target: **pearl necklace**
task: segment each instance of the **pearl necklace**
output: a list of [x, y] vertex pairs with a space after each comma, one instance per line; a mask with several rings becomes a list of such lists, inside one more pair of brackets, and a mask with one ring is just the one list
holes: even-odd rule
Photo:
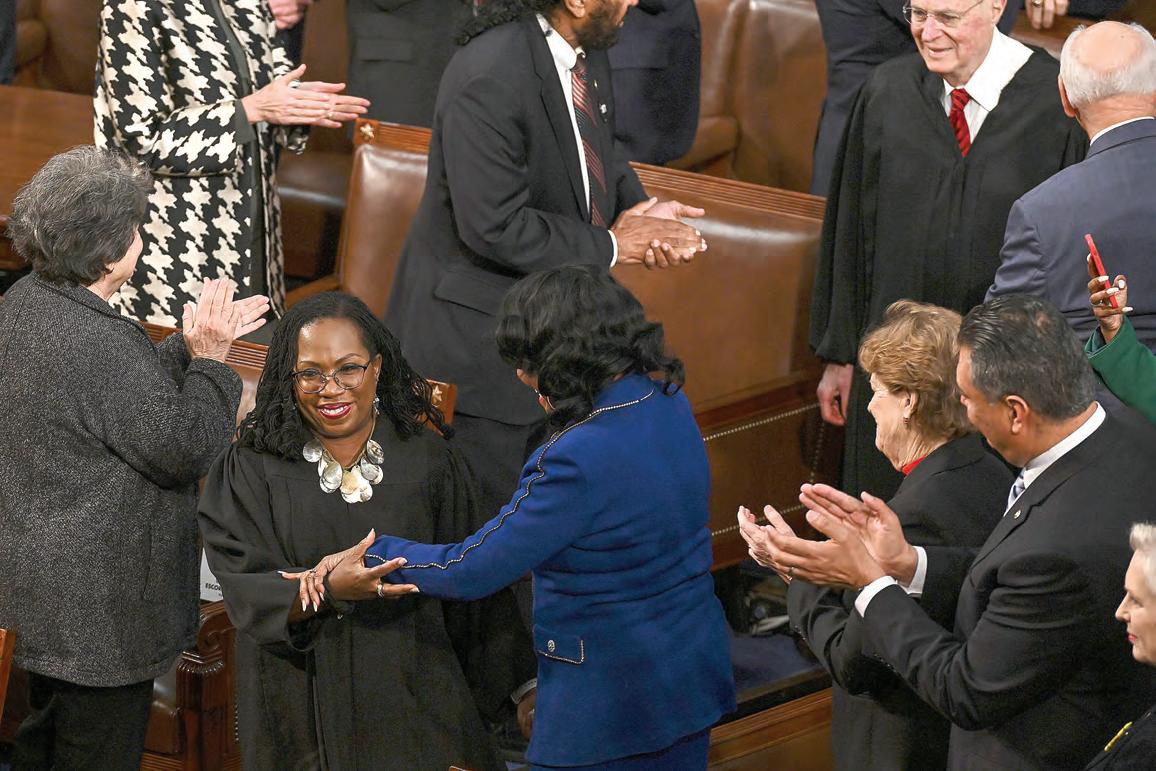
[[317, 464], [320, 488], [327, 494], [340, 490], [343, 500], [350, 504], [369, 501], [373, 494], [372, 485], [378, 484], [383, 479], [383, 472], [380, 465], [384, 460], [384, 453], [379, 443], [370, 437], [350, 469], [345, 469], [329, 452], [320, 441], [315, 438], [304, 444], [302, 455], [306, 461]]

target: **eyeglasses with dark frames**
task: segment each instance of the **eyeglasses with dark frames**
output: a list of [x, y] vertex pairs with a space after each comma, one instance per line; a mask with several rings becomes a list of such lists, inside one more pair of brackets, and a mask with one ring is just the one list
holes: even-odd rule
[[359, 387], [364, 379], [368, 364], [347, 363], [327, 374], [314, 367], [292, 372], [291, 377], [302, 392], [308, 394], [321, 393], [331, 378], [342, 390], [349, 390]]

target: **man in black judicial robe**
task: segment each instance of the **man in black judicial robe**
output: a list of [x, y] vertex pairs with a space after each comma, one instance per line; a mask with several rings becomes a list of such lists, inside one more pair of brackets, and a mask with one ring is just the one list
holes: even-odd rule
[[[1001, 0], [983, 0], [968, 11], [968, 0], [947, 0], [943, 8], [959, 16], [948, 29], [933, 17], [911, 27], [921, 53], [895, 59], [880, 66], [860, 92], [848, 123], [828, 199], [812, 301], [810, 344], [827, 365], [817, 393], [825, 420], [846, 427], [842, 489], [891, 497], [900, 478], [874, 446], [875, 429], [866, 409], [870, 391], [861, 373], [852, 376], [860, 340], [891, 302], [904, 298], [928, 302], [964, 312], [982, 301], [997, 268], [1009, 209], [1017, 198], [1064, 167], [1082, 160], [1088, 141], [1077, 123], [1064, 114], [1057, 90], [1058, 63], [1041, 49], [1027, 49], [995, 30], [1002, 8]], [[989, 108], [964, 155], [948, 114], [950, 88], [972, 85], [976, 104]], [[1001, 89], [992, 89], [1001, 72], [1015, 72]]]
[[[810, 193], [826, 197], [833, 168], [839, 156], [838, 150], [856, 95], [877, 66], [896, 57], [916, 52], [916, 47], [902, 10], [909, 0], [824, 0], [816, 3], [827, 56], [827, 89], [815, 142]], [[1008, 0], [998, 27], [1005, 34], [1010, 32], [1023, 5], [1022, 0]]]

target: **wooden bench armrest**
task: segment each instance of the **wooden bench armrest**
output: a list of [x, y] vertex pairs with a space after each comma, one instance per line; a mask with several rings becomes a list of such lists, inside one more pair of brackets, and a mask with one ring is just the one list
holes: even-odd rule
[[291, 307], [305, 298], [321, 292], [340, 290], [340, 278], [335, 274], [328, 274], [305, 284], [291, 291], [286, 294], [286, 307]]

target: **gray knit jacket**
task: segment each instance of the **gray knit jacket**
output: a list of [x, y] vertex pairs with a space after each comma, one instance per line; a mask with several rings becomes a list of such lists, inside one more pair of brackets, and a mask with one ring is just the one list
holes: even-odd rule
[[85, 686], [115, 686], [144, 681], [166, 672], [180, 651], [194, 642], [197, 622], [198, 545], [195, 512], [196, 483], [232, 437], [242, 387], [239, 377], [225, 364], [205, 359], [191, 360], [179, 333], [155, 347], [144, 330], [84, 287], [51, 285], [34, 274], [18, 281], [0, 303], [0, 625], [17, 631], [16, 664], [31, 671]]

